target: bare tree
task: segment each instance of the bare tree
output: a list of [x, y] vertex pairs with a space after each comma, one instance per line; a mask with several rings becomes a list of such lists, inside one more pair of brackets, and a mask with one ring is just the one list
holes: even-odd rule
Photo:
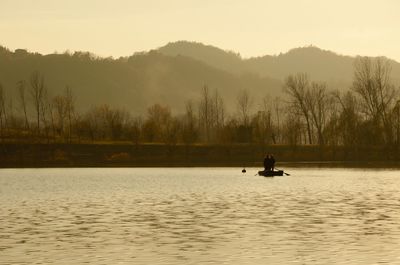
[[222, 128], [220, 127], [223, 126], [225, 117], [225, 111], [224, 102], [221, 96], [219, 95], [218, 90], [217, 88], [215, 91], [215, 94], [213, 100], [213, 106], [212, 110], [213, 114], [213, 124], [216, 129]]
[[42, 75], [37, 71], [36, 71], [32, 73], [30, 80], [30, 92], [33, 102], [34, 109], [36, 113], [37, 129], [37, 133], [39, 136], [40, 132], [40, 121], [42, 114], [42, 110], [43, 100], [45, 93], [45, 83], [43, 75]]
[[173, 117], [170, 118], [172, 119], [167, 120], [167, 121], [163, 129], [163, 139], [164, 143], [171, 147], [172, 146], [176, 145], [176, 143], [177, 143], [180, 130], [180, 124], [177, 118]]
[[17, 124], [16, 117], [14, 113], [13, 97], [8, 97], [7, 108], [7, 112], [6, 110], [7, 116], [6, 115], [7, 121], [7, 127], [8, 129], [12, 128], [16, 128]]
[[282, 100], [278, 97], [276, 97], [273, 103], [273, 107], [274, 111], [273, 111], [275, 118], [273, 119], [275, 122], [275, 128], [273, 139], [274, 143], [280, 142], [282, 137], [281, 132], [281, 118], [283, 110], [282, 109], [281, 105]]
[[141, 119], [138, 116], [131, 121], [130, 132], [130, 137], [133, 143], [137, 146], [139, 143], [141, 135], [141, 131], [142, 123]]
[[72, 120], [74, 115], [75, 107], [75, 98], [69, 86], [68, 85], [65, 89], [64, 95], [66, 102], [66, 114], [68, 121], [68, 136], [69, 142], [71, 142], [72, 136], [72, 124], [73, 124]]
[[263, 100], [262, 105], [262, 110], [259, 110], [252, 120], [253, 128], [254, 133], [255, 131], [255, 139], [261, 144], [269, 144], [271, 140], [275, 143], [275, 140], [273, 130], [272, 113], [272, 109], [273, 105], [270, 102], [266, 96]]
[[288, 144], [294, 148], [300, 143], [302, 142], [301, 137], [302, 139], [302, 125], [300, 120], [300, 116], [296, 108], [295, 110], [293, 106], [289, 106], [288, 109], [287, 113], [286, 118], [283, 125], [284, 135], [287, 145]]
[[395, 107], [393, 111], [395, 123], [396, 124], [395, 128], [396, 134], [396, 138], [397, 148], [399, 148], [400, 142], [400, 100], [397, 100]]
[[50, 142], [50, 132], [49, 117], [51, 120], [52, 116], [52, 105], [48, 97], [47, 91], [48, 90], [44, 88], [42, 93], [42, 97], [40, 103], [40, 110], [41, 118], [44, 129], [45, 134], [47, 142]]
[[6, 127], [7, 120], [6, 115], [6, 111], [5, 104], [6, 100], [4, 88], [0, 82], [0, 134], [1, 138], [3, 138], [3, 134]]
[[97, 107], [91, 107], [84, 117], [84, 120], [86, 124], [88, 133], [92, 141], [94, 141], [98, 139], [99, 138], [104, 138], [105, 136], [104, 130], [104, 126], [102, 123], [102, 117], [100, 107], [96, 106]]
[[124, 132], [128, 126], [129, 120], [130, 120], [130, 116], [128, 112], [126, 110], [122, 109], [111, 109], [106, 115], [106, 120], [110, 131], [111, 137], [114, 140], [120, 140], [123, 136]]
[[207, 86], [203, 86], [201, 93], [201, 98], [199, 104], [199, 126], [202, 131], [206, 141], [209, 142], [215, 139], [219, 131], [224, 124], [225, 116], [225, 111], [224, 102], [217, 89], [216, 89], [214, 95]]
[[206, 138], [206, 141], [209, 142], [210, 140], [210, 132], [212, 124], [212, 100], [209, 94], [209, 90], [207, 86], [204, 86], [202, 90], [201, 99], [199, 105], [199, 118], [200, 126], [204, 129]]
[[198, 136], [198, 134], [196, 126], [196, 118], [194, 113], [194, 109], [192, 101], [188, 101], [186, 104], [186, 112], [183, 120], [182, 137], [183, 140], [186, 145], [189, 145], [195, 142]]
[[382, 124], [386, 143], [391, 143], [393, 140], [393, 135], [391, 118], [390, 114], [398, 98], [398, 91], [392, 83], [390, 76], [391, 72], [391, 67], [389, 62], [387, 59], [381, 58], [372, 59], [368, 57], [359, 57], [356, 61], [355, 65], [353, 85], [353, 90], [359, 95], [365, 115], [370, 119], [375, 122], [375, 127], [379, 130], [380, 124]]
[[23, 80], [22, 80], [17, 83], [18, 91], [18, 97], [20, 105], [21, 110], [22, 109], [24, 117], [25, 129], [29, 129], [29, 123], [27, 115], [27, 107], [25, 94], [26, 86], [26, 82]]
[[155, 104], [148, 108], [148, 115], [143, 127], [144, 134], [148, 141], [152, 142], [156, 141], [160, 142], [161, 141], [165, 141], [166, 137], [166, 133], [167, 128], [170, 124], [172, 117], [170, 108], [168, 106], [164, 106], [157, 104]]
[[357, 131], [359, 126], [360, 118], [358, 114], [358, 102], [354, 94], [349, 91], [343, 94], [336, 90], [333, 94], [334, 97], [339, 104], [340, 108], [339, 125], [338, 123], [341, 138], [341, 142], [344, 146], [348, 146], [350, 147], [355, 145], [359, 140], [357, 136], [358, 132]]
[[64, 124], [66, 119], [67, 113], [67, 102], [66, 97], [57, 95], [59, 96], [54, 97], [53, 100], [53, 104], [55, 111], [55, 115], [56, 129], [58, 136], [63, 136], [64, 134], [64, 129], [65, 131]]
[[305, 100], [308, 108], [310, 112], [312, 120], [314, 125], [317, 130], [318, 144], [322, 146], [325, 144], [324, 130], [328, 120], [329, 109], [331, 105], [331, 98], [327, 92], [325, 83], [319, 83], [313, 82], [310, 90], [306, 92], [306, 96]]
[[248, 91], [246, 90], [241, 90], [238, 95], [237, 100], [237, 105], [241, 123], [244, 126], [248, 126], [249, 124], [250, 114], [251, 104], [252, 104], [250, 96]]
[[291, 105], [295, 108], [301, 113], [305, 120], [307, 128], [308, 140], [309, 144], [312, 144], [312, 120], [308, 104], [306, 99], [307, 97], [307, 92], [309, 88], [309, 80], [307, 74], [303, 73], [299, 73], [295, 75], [290, 75], [286, 78], [285, 83], [285, 92], [292, 98]]

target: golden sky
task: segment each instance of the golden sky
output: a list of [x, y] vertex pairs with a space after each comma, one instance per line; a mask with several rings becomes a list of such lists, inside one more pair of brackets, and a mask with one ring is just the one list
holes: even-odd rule
[[138, 51], [148, 50], [162, 46], [169, 42], [180, 40], [185, 40], [201, 42], [237, 52], [246, 57], [281, 53], [295, 47], [313, 45], [345, 55], [365, 55], [374, 56], [383, 55], [400, 61], [400, 1], [393, 0], [240, 0], [74, 0], [0, 0], [0, 44], [11, 49], [22, 48], [42, 53], [46, 53], [81, 50], [90, 51], [102, 56], [126, 56]]

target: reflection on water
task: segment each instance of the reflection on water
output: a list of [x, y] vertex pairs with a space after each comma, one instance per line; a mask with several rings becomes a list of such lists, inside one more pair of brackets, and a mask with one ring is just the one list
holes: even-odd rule
[[268, 264], [400, 264], [400, 171], [390, 170], [306, 169], [290, 169], [291, 176], [268, 178], [253, 175], [258, 169], [250, 169], [243, 175], [238, 168], [199, 168], [188, 169], [172, 168], [166, 169], [36, 169], [0, 170], [0, 264]]

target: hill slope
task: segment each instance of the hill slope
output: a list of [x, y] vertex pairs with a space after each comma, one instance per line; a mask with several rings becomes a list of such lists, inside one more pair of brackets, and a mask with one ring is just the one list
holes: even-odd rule
[[[307, 72], [313, 80], [325, 81], [338, 88], [348, 88], [351, 84], [353, 76], [353, 68], [356, 57], [346, 56], [341, 55], [312, 46], [292, 49], [286, 53], [272, 56], [269, 55], [265, 56], [246, 59], [242, 59], [239, 55], [215, 47], [193, 42], [179, 41], [180, 42], [170, 43], [163, 47], [159, 48], [160, 52], [167, 55], [172, 56], [182, 55], [196, 59], [217, 68], [234, 73], [253, 73], [262, 76], [267, 76], [275, 79], [282, 80], [289, 74], [300, 72]], [[392, 68], [392, 75], [395, 82], [400, 83], [400, 63], [391, 60]]]
[[233, 111], [236, 107], [236, 97], [239, 90], [248, 89], [254, 98], [261, 98], [268, 94], [276, 95], [280, 93], [281, 87], [281, 81], [247, 74], [238, 75], [221, 70], [194, 59], [182, 56], [167, 56], [154, 51], [134, 55], [128, 58], [114, 59], [96, 58], [87, 53], [39, 55], [20, 50], [12, 52], [2, 48], [0, 52], [0, 81], [6, 89], [9, 95], [16, 95], [16, 83], [20, 80], [29, 80], [30, 74], [34, 71], [39, 71], [44, 75], [50, 97], [62, 92], [66, 85], [70, 86], [76, 96], [79, 109], [86, 109], [93, 105], [106, 103], [124, 108], [134, 113], [144, 113], [148, 106], [157, 103], [170, 105], [174, 111], [179, 112], [184, 110], [185, 101], [190, 100], [195, 101], [199, 99], [201, 90], [204, 85], [208, 85], [211, 90], [217, 89], [224, 99], [228, 110]]
[[[255, 100], [253, 104], [260, 104], [263, 97], [281, 95], [283, 79], [290, 74], [298, 72], [307, 72], [313, 80], [327, 81], [332, 88], [348, 89], [351, 85], [355, 57], [340, 55], [314, 47], [296, 48], [284, 54], [243, 59], [237, 54], [214, 47], [192, 42], [182, 41], [171, 43], [154, 51], [139, 53], [129, 57], [117, 59], [107, 58], [99, 58], [88, 53], [79, 52], [72, 54], [57, 54], [43, 55], [22, 50], [11, 51], [0, 46], [0, 81], [6, 89], [8, 97], [14, 97], [13, 101], [16, 101], [17, 88], [16, 83], [21, 80], [28, 80], [33, 71], [39, 71], [44, 75], [50, 98], [62, 92], [66, 85], [71, 87], [76, 97], [78, 109], [85, 110], [96, 104], [108, 104], [124, 108], [135, 114], [143, 114], [150, 105], [157, 103], [169, 105], [176, 112], [183, 112], [186, 101], [191, 100], [195, 102], [199, 100], [202, 87], [206, 84], [213, 92], [216, 88], [224, 99], [228, 111], [232, 112], [236, 110], [237, 94], [242, 89], [247, 89]], [[393, 80], [400, 84], [400, 64], [391, 60]]]
[[205, 45], [201, 43], [194, 42], [180, 41], [170, 43], [158, 49], [159, 52], [165, 55], [172, 56], [176, 56], [178, 55], [185, 56], [201, 61], [210, 65], [216, 68], [224, 70], [229, 72], [238, 74], [246, 71], [245, 66], [240, 55], [235, 53], [231, 51], [226, 51], [210, 45]]

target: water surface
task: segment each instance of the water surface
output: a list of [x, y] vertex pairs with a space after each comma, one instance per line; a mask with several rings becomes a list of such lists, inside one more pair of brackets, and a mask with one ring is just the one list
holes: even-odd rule
[[400, 264], [400, 170], [324, 169], [288, 168], [289, 176], [269, 178], [254, 176], [258, 169], [249, 169], [244, 175], [239, 168], [116, 168], [108, 169], [0, 169], [0, 264], [218, 264]]

